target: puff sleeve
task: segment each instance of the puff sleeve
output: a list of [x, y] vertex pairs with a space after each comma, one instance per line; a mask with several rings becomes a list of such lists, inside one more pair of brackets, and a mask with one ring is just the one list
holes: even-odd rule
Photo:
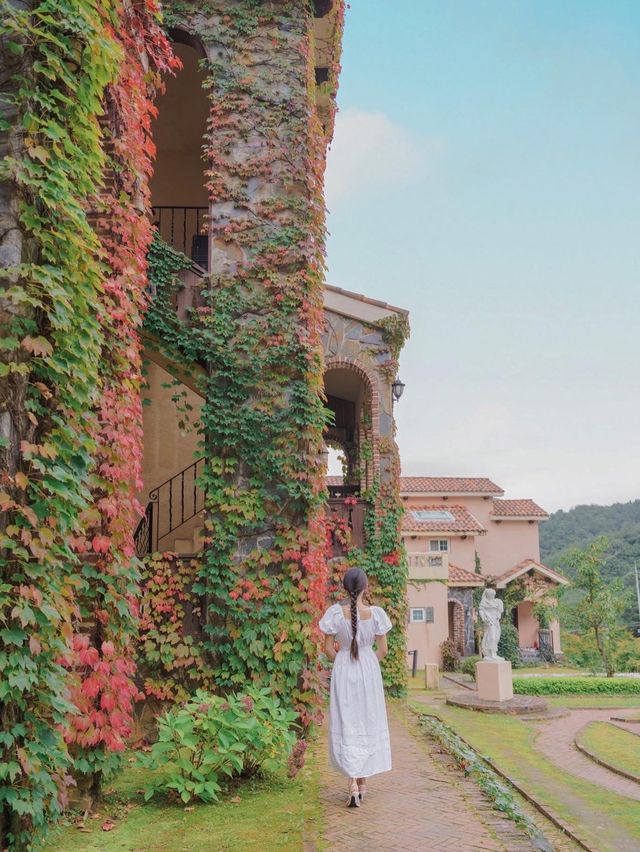
[[335, 604], [328, 608], [324, 615], [319, 622], [319, 627], [322, 632], [327, 635], [336, 635], [338, 631], [339, 621], [341, 614], [339, 604]]
[[388, 633], [392, 628], [392, 623], [383, 609], [379, 607], [372, 607], [372, 613], [374, 621], [375, 635], [378, 636]]

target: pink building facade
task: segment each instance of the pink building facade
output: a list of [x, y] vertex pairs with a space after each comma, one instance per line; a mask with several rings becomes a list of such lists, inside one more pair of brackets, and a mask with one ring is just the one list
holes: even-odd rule
[[531, 499], [504, 500], [504, 491], [489, 479], [452, 477], [401, 477], [400, 490], [405, 509], [401, 528], [409, 559], [407, 647], [409, 651], [417, 650], [419, 663], [441, 663], [441, 643], [450, 638], [462, 656], [472, 655], [476, 650], [474, 591], [490, 583], [500, 590], [517, 581], [527, 583], [532, 593], [504, 618], [511, 618], [518, 630], [519, 642], [523, 656], [536, 657], [542, 644], [551, 646], [556, 654], [561, 651], [558, 621], [552, 622], [548, 630], [542, 630], [532, 612], [536, 599], [559, 584], [567, 584], [566, 578], [540, 563], [539, 526], [549, 515]]

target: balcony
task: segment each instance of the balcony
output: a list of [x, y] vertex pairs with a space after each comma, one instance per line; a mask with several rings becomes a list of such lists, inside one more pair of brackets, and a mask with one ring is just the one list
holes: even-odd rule
[[195, 206], [154, 206], [152, 209], [153, 221], [162, 239], [170, 246], [192, 259], [197, 266], [204, 270], [208, 270], [208, 226], [207, 222], [208, 208]]
[[427, 553], [412, 553], [408, 554], [408, 558], [409, 580], [442, 580], [446, 581], [448, 579], [449, 555], [447, 552], [429, 552]]

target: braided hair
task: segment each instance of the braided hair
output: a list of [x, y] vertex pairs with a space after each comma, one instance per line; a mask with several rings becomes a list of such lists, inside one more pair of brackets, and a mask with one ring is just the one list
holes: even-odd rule
[[358, 659], [357, 629], [357, 600], [359, 595], [367, 586], [367, 577], [364, 571], [359, 568], [355, 567], [349, 569], [345, 574], [343, 580], [343, 586], [348, 593], [350, 598], [350, 609], [352, 636], [350, 651], [351, 657], [354, 661]]

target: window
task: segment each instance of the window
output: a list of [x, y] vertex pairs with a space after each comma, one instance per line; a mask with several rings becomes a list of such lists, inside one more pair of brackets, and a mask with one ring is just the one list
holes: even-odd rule
[[434, 607], [426, 607], [424, 608], [410, 608], [410, 622], [415, 623], [434, 623]]
[[430, 552], [449, 552], [449, 539], [431, 539], [429, 542], [429, 548]]
[[437, 521], [455, 521], [454, 517], [451, 512], [442, 510], [412, 510], [411, 513], [416, 521], [422, 522]]

